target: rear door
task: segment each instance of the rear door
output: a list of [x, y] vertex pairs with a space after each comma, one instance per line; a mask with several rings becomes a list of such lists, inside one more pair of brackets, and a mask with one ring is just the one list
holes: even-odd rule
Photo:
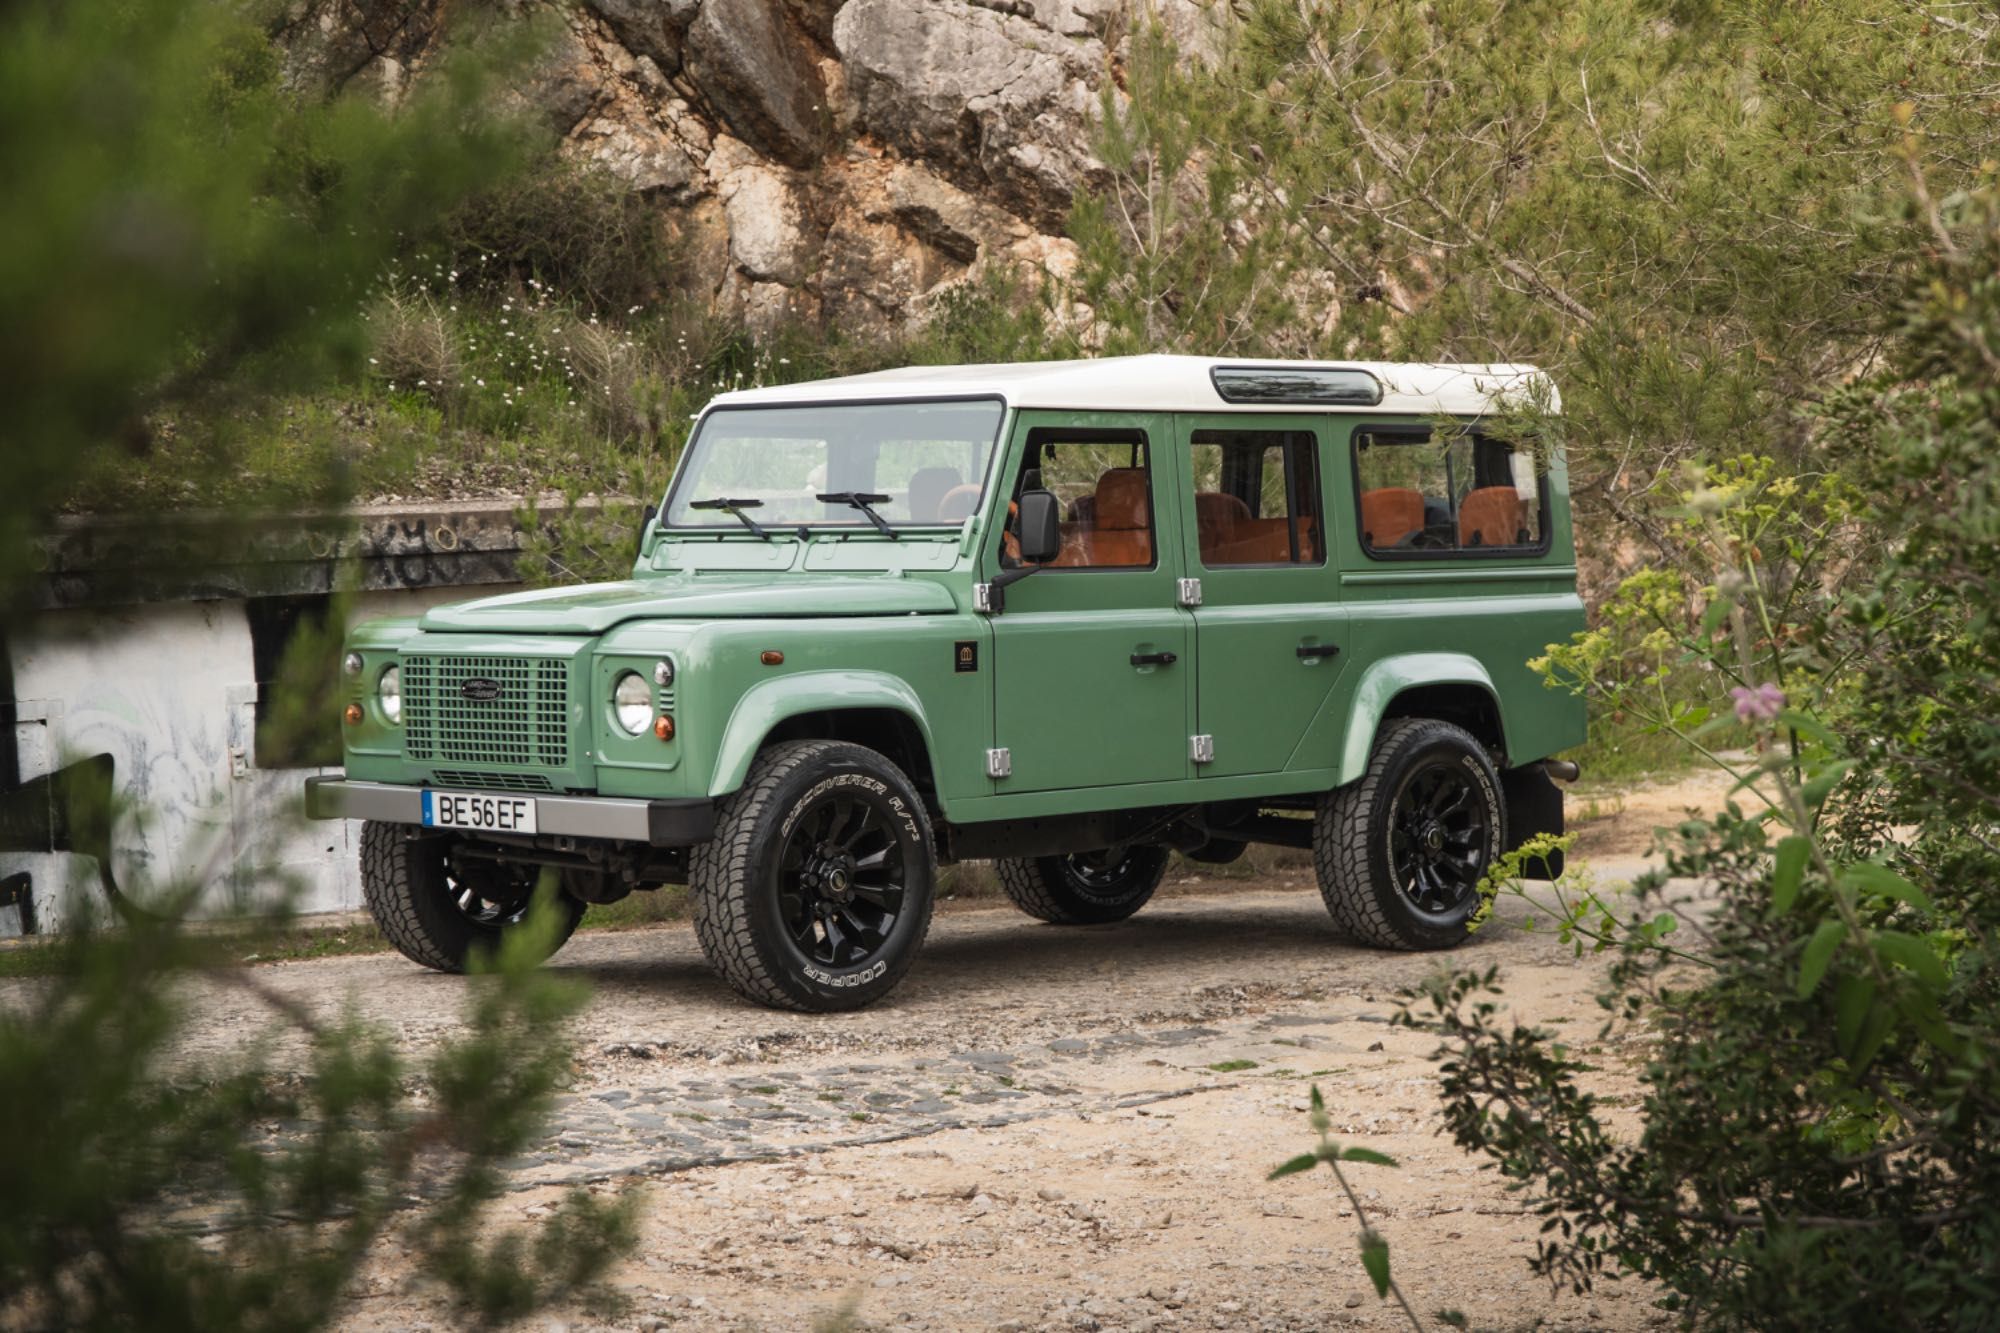
[[1189, 480], [1180, 499], [1183, 551], [1189, 574], [1201, 580], [1201, 602], [1193, 611], [1197, 666], [1194, 731], [1207, 739], [1214, 758], [1196, 767], [1201, 776], [1235, 776], [1283, 771], [1347, 662], [1348, 619], [1337, 598], [1337, 575], [1328, 561], [1330, 434], [1322, 420], [1302, 415], [1184, 415], [1175, 422], [1179, 468]]
[[[1056, 561], [1005, 589], [1005, 611], [992, 619], [996, 726], [994, 746], [1007, 751], [1011, 772], [995, 781], [995, 794], [1122, 786], [1187, 778], [1190, 675], [1194, 667], [1190, 617], [1175, 600], [1182, 555], [1172, 419], [1162, 414], [1021, 413], [1005, 483], [1010, 498], [1032, 484], [1054, 492], [1061, 505], [1063, 549]], [[1008, 563], [1002, 542], [985, 556], [988, 573]]]

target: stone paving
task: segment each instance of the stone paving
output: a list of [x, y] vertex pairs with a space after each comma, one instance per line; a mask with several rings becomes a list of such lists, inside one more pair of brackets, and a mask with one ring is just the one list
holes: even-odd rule
[[1216, 1028], [1181, 1028], [1063, 1039], [1015, 1051], [974, 1050], [938, 1057], [870, 1061], [805, 1070], [766, 1069], [723, 1076], [671, 1077], [648, 1087], [641, 1076], [621, 1076], [620, 1086], [567, 1095], [554, 1110], [554, 1129], [541, 1147], [509, 1164], [510, 1185], [517, 1189], [676, 1172], [702, 1166], [795, 1155], [910, 1138], [952, 1129], [1008, 1125], [1060, 1113], [1084, 1113], [1141, 1106], [1186, 1095], [1208, 1084], [1162, 1061], [1159, 1087], [1114, 1090], [1090, 1087], [1082, 1076], [1096, 1057], [1141, 1048], [1181, 1048], [1225, 1035]]

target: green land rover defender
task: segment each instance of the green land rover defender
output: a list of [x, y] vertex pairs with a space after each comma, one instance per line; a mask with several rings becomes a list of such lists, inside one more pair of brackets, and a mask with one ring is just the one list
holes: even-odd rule
[[1585, 739], [1581, 701], [1544, 688], [1527, 661], [1582, 626], [1563, 460], [1494, 425], [1517, 404], [1554, 411], [1554, 390], [1529, 366], [1264, 363], [1144, 356], [1059, 363], [919, 368], [720, 395], [701, 415], [628, 581], [495, 596], [357, 628], [344, 655], [345, 777], [308, 781], [311, 815], [362, 820], [362, 887], [375, 920], [403, 953], [428, 967], [454, 971], [522, 920], [545, 872], [553, 872], [565, 937], [589, 904], [684, 882], [702, 949], [726, 982], [750, 1000], [800, 1010], [855, 1009], [894, 988], [927, 935], [939, 864], [989, 858], [1016, 905], [1051, 924], [1119, 922], [1147, 903], [1173, 853], [1227, 863], [1255, 842], [1311, 849], [1325, 903], [1342, 932], [1369, 946], [1428, 950], [1461, 942], [1494, 859], [1563, 821], [1557, 753]]

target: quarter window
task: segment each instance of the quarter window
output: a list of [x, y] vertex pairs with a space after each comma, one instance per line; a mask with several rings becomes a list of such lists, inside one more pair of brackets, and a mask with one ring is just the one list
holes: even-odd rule
[[[1148, 444], [1144, 431], [1128, 430], [1039, 428], [1031, 431], [1012, 493], [1017, 500], [1022, 490], [1040, 488], [1054, 493], [1060, 506], [1061, 550], [1047, 569], [1153, 567], [1156, 545]], [[1011, 509], [1003, 543], [1003, 564], [1017, 564], [1016, 516]]]
[[1324, 535], [1319, 502], [1320, 489], [1315, 438], [1307, 431], [1219, 430], [1198, 430], [1191, 436], [1191, 459], [1200, 559], [1207, 568], [1242, 565], [1324, 564]]
[[1354, 454], [1359, 506], [1358, 529], [1364, 550], [1377, 555], [1459, 553], [1500, 550], [1526, 553], [1542, 549], [1544, 537], [1543, 479], [1534, 456], [1496, 438], [1468, 430], [1442, 433], [1423, 428], [1363, 428], [1354, 433]]

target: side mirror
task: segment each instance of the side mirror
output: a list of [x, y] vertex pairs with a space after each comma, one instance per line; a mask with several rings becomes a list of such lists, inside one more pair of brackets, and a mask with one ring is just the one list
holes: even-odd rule
[[1018, 534], [1021, 561], [1026, 564], [1041, 564], [1055, 559], [1061, 552], [1061, 536], [1057, 498], [1045, 489], [1023, 490], [1019, 498]]
[[652, 503], [644, 505], [639, 526], [640, 532], [640, 539], [642, 543], [646, 534], [658, 513], [658, 506]]

